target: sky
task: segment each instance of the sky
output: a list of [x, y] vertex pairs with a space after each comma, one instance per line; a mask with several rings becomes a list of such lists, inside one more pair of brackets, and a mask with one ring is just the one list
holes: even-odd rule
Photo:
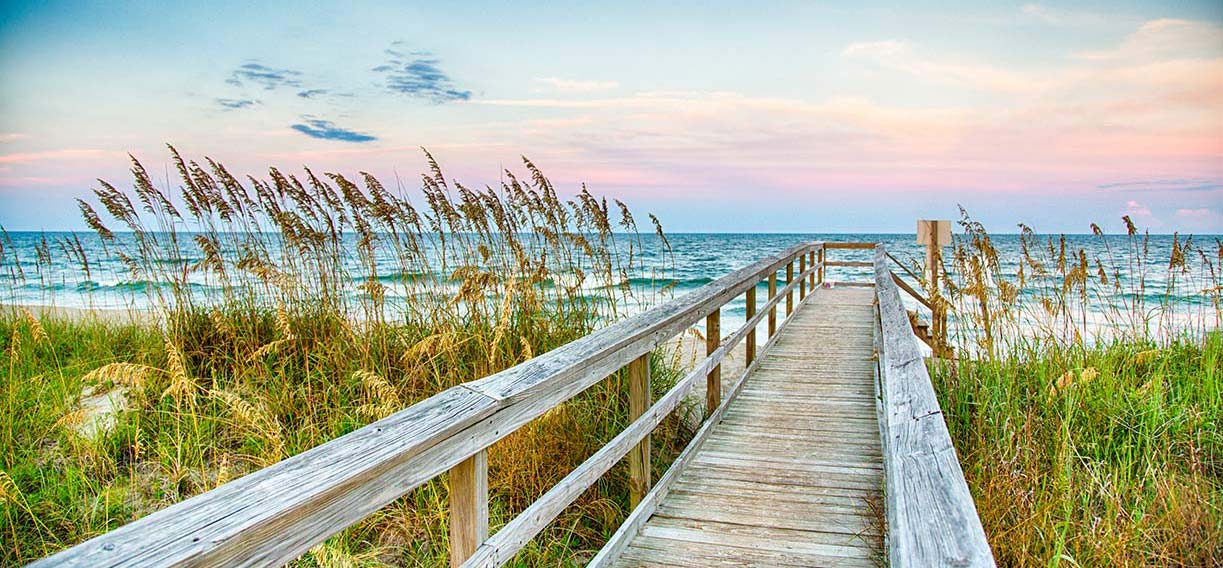
[[0, 224], [9, 231], [82, 229], [74, 197], [87, 197], [100, 179], [129, 188], [129, 153], [173, 189], [167, 143], [190, 159], [216, 158], [232, 172], [263, 177], [271, 165], [286, 171], [368, 172], [414, 191], [426, 166], [422, 147], [433, 153], [449, 177], [469, 186], [498, 185], [503, 168], [522, 173], [525, 155], [566, 195], [586, 187], [657, 215], [671, 232], [912, 232], [917, 218], [957, 219], [959, 204], [993, 231], [1012, 232], [1020, 222], [1048, 232], [1087, 232], [1092, 221], [1120, 232], [1122, 214], [1154, 232], [1223, 233], [1223, 2], [927, 3], [764, 2], [468, 3], [267, 3], [15, 2], [0, 3]]

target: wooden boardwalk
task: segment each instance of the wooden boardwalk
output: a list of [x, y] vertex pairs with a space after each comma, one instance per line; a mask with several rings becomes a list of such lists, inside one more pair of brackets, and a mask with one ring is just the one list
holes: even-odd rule
[[614, 565], [628, 567], [657, 566], [875, 566], [882, 563], [883, 553], [879, 527], [882, 523], [883, 462], [878, 419], [874, 353], [873, 288], [838, 288], [818, 290], [796, 313], [729, 406], [638, 534], [633, 537]]
[[[519, 562], [519, 552], [617, 463], [628, 461], [631, 511], [621, 527], [591, 561], [591, 566], [876, 566], [994, 566], [992, 554], [966, 484], [900, 290], [917, 294], [891, 271], [886, 250], [875, 243], [801, 242], [736, 270], [700, 288], [497, 373], [450, 388], [376, 422], [36, 562], [35, 567], [80, 568], [281, 566], [430, 480], [445, 475], [449, 488], [449, 551], [452, 568], [491, 568]], [[487, 451], [493, 444], [622, 368], [627, 370], [629, 425], [493, 534], [489, 535]], [[706, 417], [691, 442], [660, 477], [651, 473], [650, 435], [700, 384], [706, 385]], [[656, 400], [651, 398], [650, 369], [655, 350], [704, 319], [707, 356]], [[871, 281], [824, 287], [827, 268], [874, 268]], [[747, 308], [745, 324], [727, 334], [720, 329], [721, 310], [739, 296]], [[723, 383], [721, 363], [742, 341], [749, 365]], [[829, 252], [873, 251], [873, 261], [827, 259]], [[916, 296], [938, 322], [942, 304]], [[767, 326], [770, 338], [757, 346], [758, 327]], [[767, 297], [757, 299], [757, 290], [767, 282]]]

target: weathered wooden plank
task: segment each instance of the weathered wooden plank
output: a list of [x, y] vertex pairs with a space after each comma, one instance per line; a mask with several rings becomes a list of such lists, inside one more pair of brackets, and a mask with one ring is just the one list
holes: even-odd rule
[[[771, 339], [776, 333], [777, 327], [776, 304], [768, 309], [768, 335]], [[777, 278], [776, 271], [770, 271], [768, 278], [768, 293], [770, 301], [774, 300], [777, 296]]]
[[702, 288], [492, 376], [451, 389], [378, 422], [201, 495], [192, 498], [41, 561], [38, 565], [95, 566], [166, 565], [280, 565], [386, 504], [407, 491], [454, 466], [670, 338], [712, 310], [756, 284], [760, 273], [775, 272], [797, 255], [816, 249], [820, 243], [800, 244], [734, 272]]
[[643, 535], [698, 543], [719, 544], [723, 543], [763, 551], [802, 553], [847, 558], [871, 558], [871, 552], [868, 547], [859, 545], [868, 543], [869, 536], [843, 535], [838, 543], [815, 542], [816, 535], [829, 533], [762, 527], [705, 521], [661, 517], [641, 530]]
[[877, 247], [875, 255], [875, 278], [882, 343], [880, 364], [883, 395], [887, 499], [886, 504], [889, 531], [888, 554], [892, 566], [994, 566], [994, 560], [939, 407], [923, 358], [918, 348], [895, 283], [887, 266], [883, 247]]
[[[751, 365], [756, 357], [756, 327], [752, 325], [746, 337], [745, 356], [745, 365]], [[757, 311], [756, 286], [754, 285], [747, 289], [745, 296], [746, 320], [752, 320]]]
[[872, 267], [873, 263], [869, 261], [826, 261], [825, 265], [829, 267]]
[[450, 519], [450, 563], [452, 567], [458, 567], [474, 553], [477, 548], [488, 536], [488, 459], [486, 450], [482, 450], [451, 468], [449, 476]]
[[823, 248], [828, 249], [866, 249], [873, 250], [877, 247], [875, 242], [825, 242]]
[[[709, 372], [706, 378], [706, 417], [710, 416], [721, 403], [721, 366], [717, 365]], [[721, 340], [720, 315], [720, 308], [710, 313], [706, 318], [706, 356], [711, 355], [717, 348]]]
[[677, 563], [682, 566], [728, 566], [750, 568], [765, 566], [800, 567], [807, 568], [815, 566], [861, 567], [879, 568], [872, 560], [779, 551], [765, 551], [737, 546], [725, 542], [712, 546], [680, 540], [647, 536], [640, 536], [625, 557], [649, 563], [655, 558], [659, 561]]
[[[650, 355], [646, 354], [631, 362], [628, 370], [630, 391], [629, 398], [629, 420], [635, 421], [646, 412], [651, 403], [650, 364]], [[635, 507], [649, 490], [651, 482], [651, 462], [650, 457], [651, 439], [648, 433], [629, 454], [630, 490], [630, 506]]]
[[[763, 359], [756, 359], [743, 371], [730, 390], [726, 398], [713, 415], [708, 418], [689, 443], [638, 506], [631, 512], [625, 521], [588, 565], [589, 568], [612, 566], [650, 518], [670, 490], [671, 486], [696, 456], [705, 441], [720, 421], [723, 414], [736, 398], [749, 377]], [[740, 337], [745, 337], [748, 329], [754, 329], [771, 305], [775, 306], [780, 297], [774, 296], [756, 316], [754, 320], [750, 319], [740, 331], [723, 342], [727, 345], [735, 345]], [[780, 336], [771, 336], [761, 349], [762, 354], [768, 354]], [[781, 330], [785, 329], [794, 319], [790, 317], [781, 323]], [[811, 294], [799, 307], [816, 298], [820, 294]]]

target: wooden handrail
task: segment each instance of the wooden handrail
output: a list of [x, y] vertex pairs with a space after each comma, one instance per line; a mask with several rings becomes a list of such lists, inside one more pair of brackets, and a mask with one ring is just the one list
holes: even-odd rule
[[[466, 568], [499, 566], [511, 560], [518, 551], [624, 456], [674, 410], [700, 379], [705, 378], [762, 320], [769, 309], [777, 305], [788, 291], [793, 291], [798, 282], [792, 282], [765, 304], [764, 309], [748, 320], [733, 334], [717, 342], [717, 348], [697, 365], [639, 418], [588, 459], [485, 542], [462, 567]], [[707, 416], [714, 417], [729, 402], [729, 398], [707, 408]], [[770, 341], [762, 352], [772, 345]], [[789, 323], [788, 317], [781, 325]]]
[[881, 419], [881, 433], [884, 449], [888, 557], [893, 567], [948, 566], [994, 566], [994, 560], [949, 434], [922, 355], [918, 348], [892, 272], [886, 266], [886, 250], [881, 244], [875, 252], [875, 289], [877, 294], [880, 341], [879, 371], [884, 410]]
[[912, 297], [929, 309], [934, 311], [934, 307], [932, 303], [904, 281], [897, 275], [895, 273], [891, 273], [891, 277], [898, 286]]
[[[686, 295], [619, 322], [504, 371], [448, 389], [384, 419], [36, 562], [33, 566], [181, 566], [282, 565], [430, 479], [476, 456], [515, 430], [649, 352], [766, 278], [775, 283], [777, 271], [800, 255], [823, 250], [823, 242], [801, 243], [740, 269]], [[673, 398], [664, 397], [615, 440], [631, 444], [604, 447], [596, 456], [615, 455], [640, 440], [651, 428], [646, 427]], [[749, 321], [774, 320], [778, 302], [799, 283], [793, 279], [779, 294], [773, 285], [768, 304]], [[725, 342], [698, 367], [701, 377], [713, 369], [729, 349]], [[823, 263], [814, 263], [800, 278], [823, 270]], [[747, 335], [746, 325], [732, 336], [735, 342]], [[772, 333], [766, 349], [778, 336]], [[691, 385], [687, 378], [678, 387]]]

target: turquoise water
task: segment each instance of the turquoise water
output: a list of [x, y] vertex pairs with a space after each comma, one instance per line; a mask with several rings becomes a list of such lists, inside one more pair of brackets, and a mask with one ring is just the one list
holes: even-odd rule
[[[93, 232], [72, 233], [10, 233], [0, 264], [0, 301], [17, 304], [117, 309], [148, 309], [154, 293], [167, 283], [132, 278], [115, 252], [123, 246], [105, 246]], [[797, 243], [815, 240], [846, 242], [880, 242], [898, 259], [920, 261], [925, 251], [911, 234], [685, 234], [668, 234], [669, 252], [655, 235], [643, 235], [632, 245], [641, 263], [629, 281], [643, 296], [658, 300], [648, 291], [672, 282], [674, 297], [695, 289], [731, 271]], [[1151, 235], [1146, 263], [1138, 264], [1127, 261], [1132, 256], [1124, 253], [1134, 245], [1128, 236], [1068, 235], [1067, 247], [1072, 250], [1084, 248], [1090, 260], [1101, 258], [1118, 269], [1126, 291], [1140, 277], [1146, 281], [1147, 303], [1171, 302], [1201, 308], [1209, 299], [1201, 291], [1207, 282], [1179, 287], [1176, 296], [1168, 297], [1164, 294], [1173, 240], [1171, 235]], [[996, 235], [992, 236], [1004, 274], [1016, 274], [1020, 260], [1019, 235]], [[173, 272], [192, 266], [203, 256], [188, 235], [179, 235], [182, 258], [164, 261]], [[380, 251], [380, 279], [389, 284], [418, 276], [394, 271], [393, 250]], [[828, 268], [828, 281], [867, 281], [873, 276], [869, 268]], [[744, 321], [745, 307], [741, 298], [725, 307], [725, 329]], [[837, 250], [829, 252], [829, 260], [871, 260], [869, 250]], [[201, 270], [187, 275], [192, 287], [204, 297], [215, 291]], [[88, 261], [88, 273], [65, 244], [78, 242]], [[1217, 235], [1194, 239], [1211, 255], [1215, 254]], [[355, 253], [345, 258], [349, 274], [363, 274]], [[762, 283], [758, 297], [762, 302], [766, 291]], [[119, 241], [133, 239], [131, 235], [118, 234]], [[619, 241], [622, 249], [632, 240], [624, 238]], [[1201, 264], [1196, 257], [1188, 262]]]

